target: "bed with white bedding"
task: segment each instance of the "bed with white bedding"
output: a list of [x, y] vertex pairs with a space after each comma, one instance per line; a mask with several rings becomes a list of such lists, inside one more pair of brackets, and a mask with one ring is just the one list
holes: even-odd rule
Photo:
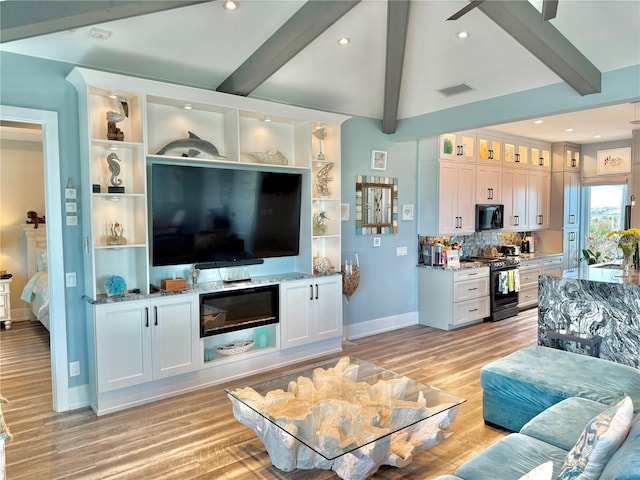
[[40, 223], [36, 230], [32, 224], [25, 224], [23, 227], [27, 238], [28, 266], [28, 273], [29, 279], [23, 290], [20, 298], [29, 304], [30, 309], [34, 316], [39, 321], [49, 330], [49, 293], [48, 280], [47, 259], [46, 226]]

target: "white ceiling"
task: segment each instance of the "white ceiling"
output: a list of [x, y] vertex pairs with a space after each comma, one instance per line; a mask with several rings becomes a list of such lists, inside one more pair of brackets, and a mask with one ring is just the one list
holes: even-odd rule
[[[85, 66], [212, 89], [221, 83], [305, 2], [298, 0], [240, 0], [240, 8], [234, 12], [224, 11], [221, 0], [97, 25], [112, 34], [107, 40], [92, 38], [89, 27], [1, 44], [2, 50], [63, 61]], [[449, 16], [468, 3], [463, 0], [413, 0], [411, 5], [398, 117], [405, 118], [560, 82], [559, 78], [476, 8], [457, 21], [445, 21]], [[251, 96], [324, 110], [382, 119], [383, 109], [387, 0], [363, 0], [254, 91]], [[550, 22], [602, 72], [640, 64], [640, 0], [559, 0], [557, 17]], [[639, 119], [634, 104], [628, 103], [595, 112], [581, 112], [548, 119], [540, 126], [528, 121], [503, 127], [505, 132], [550, 141], [573, 141], [582, 144], [629, 138], [634, 127], [629, 121]], [[473, 91], [445, 98], [438, 90], [461, 83], [469, 84]], [[343, 35], [352, 39], [351, 44], [343, 48], [336, 43]], [[455, 36], [460, 30], [467, 30], [471, 36], [463, 42]], [[543, 1], [531, 1], [539, 9]], [[571, 134], [564, 131], [569, 127], [576, 129]]]

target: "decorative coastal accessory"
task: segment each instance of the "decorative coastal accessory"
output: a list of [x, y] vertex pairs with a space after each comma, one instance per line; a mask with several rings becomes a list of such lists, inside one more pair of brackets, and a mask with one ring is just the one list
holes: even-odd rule
[[106, 113], [107, 125], [107, 139], [109, 140], [124, 141], [124, 133], [115, 124], [122, 121], [129, 116], [129, 112], [127, 100], [125, 97], [114, 95], [119, 107], [119, 111], [109, 111]]
[[345, 337], [343, 340], [343, 344], [350, 347], [349, 336], [350, 313], [349, 310], [350, 297], [355, 293], [359, 285], [360, 277], [359, 258], [357, 253], [353, 252], [345, 252], [343, 258], [341, 267], [342, 281], [342, 291], [346, 301], [345, 318]]
[[327, 274], [332, 270], [332, 266], [330, 262], [327, 258], [323, 257], [318, 254], [318, 255], [313, 258], [313, 274]]
[[333, 177], [329, 176], [329, 173], [334, 164], [330, 163], [325, 165], [317, 171], [315, 182], [316, 184], [317, 193], [322, 196], [329, 196], [330, 192], [328, 186], [328, 182], [333, 180]]
[[219, 153], [217, 148], [212, 143], [202, 139], [192, 132], [188, 130], [188, 138], [176, 140], [169, 143], [156, 153], [156, 155], [166, 155], [188, 157], [200, 157], [226, 158]]
[[321, 235], [325, 235], [327, 230], [327, 222], [328, 218], [325, 211], [314, 212], [313, 219], [313, 235], [319, 236]]
[[105, 282], [106, 291], [108, 296], [112, 296], [121, 295], [126, 291], [126, 282], [122, 277], [114, 275], [107, 278]]
[[117, 222], [113, 222], [110, 227], [110, 233], [106, 239], [106, 245], [127, 245], [127, 239], [123, 235], [123, 226]]
[[277, 165], [287, 165], [288, 161], [286, 157], [278, 150], [271, 150], [265, 153], [257, 152], [250, 152], [249, 155], [253, 156], [259, 163]]
[[325, 161], [325, 156], [323, 152], [323, 143], [327, 136], [326, 129], [320, 123], [314, 131], [313, 134], [319, 141], [319, 152], [317, 156], [317, 160], [321, 161]]
[[125, 188], [122, 184], [122, 179], [118, 178], [120, 174], [120, 161], [121, 161], [115, 152], [113, 152], [108, 155], [106, 160], [110, 174], [111, 172], [110, 181], [111, 184], [108, 188], [108, 192], [111, 193], [121, 194], [125, 193]]
[[223, 355], [230, 356], [239, 354], [247, 351], [254, 345], [255, 341], [253, 340], [247, 340], [245, 341], [235, 342], [233, 343], [222, 345], [216, 348], [217, 352]]
[[633, 256], [637, 248], [640, 241], [640, 229], [636, 228], [631, 228], [624, 230], [615, 230], [608, 233], [607, 238], [617, 235], [617, 246], [623, 251], [623, 272], [622, 276], [628, 276], [630, 267], [633, 262]]

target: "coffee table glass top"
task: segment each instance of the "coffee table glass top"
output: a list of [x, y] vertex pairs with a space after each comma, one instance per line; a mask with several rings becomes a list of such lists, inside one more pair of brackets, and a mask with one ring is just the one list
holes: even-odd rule
[[464, 399], [352, 357], [342, 357], [290, 371], [236, 388], [225, 390], [232, 400], [236, 400], [277, 426], [325, 458], [331, 460], [461, 404]]

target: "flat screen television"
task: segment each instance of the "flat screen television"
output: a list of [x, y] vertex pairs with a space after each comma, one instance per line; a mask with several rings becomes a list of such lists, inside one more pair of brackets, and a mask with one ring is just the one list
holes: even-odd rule
[[302, 174], [296, 173], [281, 173], [231, 169], [218, 166], [199, 166], [152, 163], [149, 177], [151, 204], [152, 266], [192, 264], [201, 264], [201, 269], [255, 263], [264, 258], [294, 256], [299, 255]]

